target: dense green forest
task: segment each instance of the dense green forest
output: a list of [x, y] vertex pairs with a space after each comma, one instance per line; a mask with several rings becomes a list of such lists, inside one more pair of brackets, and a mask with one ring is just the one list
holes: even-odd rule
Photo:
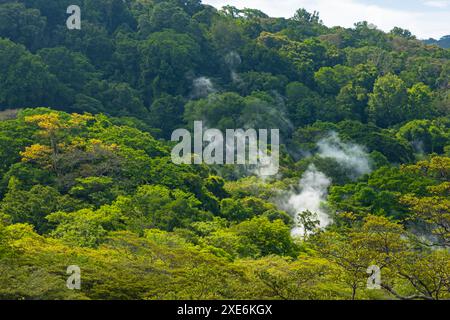
[[[273, 18], [258, 10], [227, 7], [219, 10], [195, 0], [0, 0], [0, 299], [340, 299], [450, 299], [450, 50], [423, 43], [399, 26], [387, 34], [367, 22], [356, 23], [353, 29], [325, 27], [318, 14], [299, 9], [291, 19]], [[278, 176], [263, 179], [246, 166], [175, 165], [171, 159], [171, 133], [178, 128], [190, 128], [197, 119], [214, 128], [279, 128], [281, 132], [281, 167]], [[81, 6], [82, 30], [69, 30], [66, 26], [68, 5]], [[81, 291], [66, 288], [68, 265], [81, 267]], [[381, 289], [369, 290], [367, 268], [376, 265], [381, 269]]]

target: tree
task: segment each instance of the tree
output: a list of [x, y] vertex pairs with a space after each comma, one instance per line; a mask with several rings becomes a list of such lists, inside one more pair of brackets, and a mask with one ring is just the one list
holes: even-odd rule
[[314, 123], [317, 119], [317, 110], [321, 102], [319, 95], [300, 82], [293, 82], [287, 85], [286, 90], [288, 108], [290, 116], [295, 125], [299, 126]]
[[245, 96], [250, 95], [254, 92], [257, 91], [271, 92], [275, 91], [279, 92], [283, 92], [286, 85], [287, 85], [288, 79], [283, 76], [275, 76], [270, 73], [260, 72], [247, 72], [245, 73], [240, 73], [239, 76], [240, 79], [236, 86], [241, 95]]
[[407, 250], [407, 243], [403, 239], [404, 229], [398, 224], [394, 223], [383, 217], [368, 216], [361, 226], [355, 226], [344, 235], [333, 232], [327, 232], [318, 235], [315, 241], [318, 249], [321, 254], [335, 262], [341, 269], [343, 273], [342, 281], [348, 285], [352, 291], [351, 299], [356, 299], [358, 291], [366, 289], [367, 284], [367, 269], [372, 265], [377, 265], [383, 273], [383, 286], [387, 286], [390, 280], [391, 272], [391, 268], [394, 269], [398, 260], [402, 258]]
[[244, 99], [236, 93], [224, 93], [222, 94], [215, 94], [206, 99], [202, 99], [197, 101], [191, 101], [186, 105], [184, 119], [189, 123], [193, 124], [193, 121], [203, 120], [203, 119], [208, 121], [212, 127], [220, 129], [233, 128], [239, 128], [239, 117], [241, 112], [244, 107]]
[[413, 86], [413, 85], [421, 82], [431, 88], [436, 88], [437, 83], [436, 79], [440, 77], [443, 68], [442, 64], [440, 60], [435, 58], [419, 56], [420, 57], [415, 57], [408, 60], [405, 67], [407, 67], [400, 74], [400, 76], [405, 82], [408, 86]]
[[353, 77], [353, 70], [352, 68], [340, 65], [332, 67], [323, 67], [315, 73], [315, 81], [323, 93], [336, 95]]
[[[51, 153], [54, 158], [58, 155], [59, 141], [68, 130], [85, 125], [89, 121], [93, 119], [92, 115], [86, 114], [82, 115], [78, 114], [74, 114], [67, 119], [62, 118], [64, 115], [54, 112], [49, 113], [37, 114], [29, 116], [25, 116], [24, 122], [36, 124], [41, 129], [38, 133], [49, 140]], [[33, 160], [33, 145], [30, 150], [31, 154], [23, 153], [22, 156], [27, 159]], [[35, 149], [40, 153], [42, 152], [46, 153], [45, 146], [36, 145]], [[54, 162], [57, 159], [53, 159]]]
[[231, 198], [223, 199], [220, 204], [221, 208], [221, 215], [225, 218], [230, 221], [239, 222], [245, 221], [257, 216], [262, 216], [271, 211], [276, 209], [276, 207], [257, 198], [253, 197], [249, 197], [237, 200]]
[[115, 79], [120, 82], [126, 82], [133, 87], [137, 87], [139, 83], [140, 65], [140, 59], [139, 48], [140, 42], [134, 38], [132, 33], [124, 32], [117, 32], [115, 43], [115, 51], [112, 57], [115, 71], [114, 78]]
[[278, 220], [271, 222], [265, 217], [256, 217], [248, 221], [245, 221], [233, 227], [232, 231], [236, 233], [242, 240], [243, 245], [249, 253], [247, 256], [259, 257], [274, 254], [284, 256], [296, 256], [297, 249], [290, 235], [290, 228], [282, 222], [284, 221]]
[[[262, 32], [257, 41], [244, 44], [239, 51], [241, 62], [238, 69], [243, 72], [255, 71], [258, 72], [267, 72], [275, 75], [280, 74], [286, 75], [291, 81], [297, 76], [297, 72], [296, 72], [292, 62], [278, 50], [280, 48], [272, 48], [269, 41], [266, 42], [264, 37], [267, 33]], [[282, 37], [281, 43], [285, 43], [285, 37]], [[270, 34], [270, 40], [274, 35]]]
[[56, 211], [45, 217], [54, 228], [50, 233], [55, 239], [59, 239], [64, 243], [71, 245], [88, 248], [96, 248], [107, 240], [107, 236], [109, 232], [120, 230], [124, 230], [125, 222], [124, 215], [115, 206], [105, 205], [96, 210], [85, 208], [78, 210], [68, 211]]
[[85, 0], [83, 4], [84, 13], [86, 20], [102, 25], [107, 29], [110, 34], [116, 31], [118, 27], [126, 25], [130, 28], [136, 28], [136, 22], [129, 9], [129, 5], [127, 2], [120, 0]]
[[225, 55], [236, 50], [243, 45], [244, 41], [241, 29], [234, 23], [223, 19], [221, 19], [214, 22], [211, 28], [211, 35], [214, 45], [221, 54]]
[[432, 245], [448, 247], [450, 246], [450, 201], [443, 197], [437, 197], [439, 196], [419, 198], [411, 196], [404, 196], [402, 199], [402, 203], [408, 205], [414, 213], [415, 217], [426, 224], [427, 228], [431, 229], [431, 232], [438, 240]]
[[450, 202], [448, 199], [448, 181], [450, 174], [450, 158], [446, 157], [434, 157], [428, 161], [421, 161], [414, 165], [404, 166], [401, 170], [437, 180], [438, 184], [428, 187], [430, 194], [423, 196], [415, 196], [410, 194], [403, 196], [401, 200], [403, 204], [409, 206], [413, 213], [413, 218], [423, 223], [425, 229], [434, 236], [430, 239], [431, 245], [448, 247], [450, 244]]
[[[74, 30], [68, 30], [66, 26], [55, 26], [55, 36], [58, 46], [62, 45], [72, 51], [81, 53], [88, 57], [92, 64], [98, 68], [105, 68], [111, 61], [114, 50], [114, 40], [110, 37], [106, 28], [100, 25], [85, 21], [81, 29], [76, 32], [71, 32]], [[62, 10], [65, 12], [66, 8]]]
[[61, 195], [58, 191], [51, 187], [47, 186], [35, 185], [28, 191], [15, 189], [14, 187], [10, 188], [0, 204], [1, 211], [10, 216], [13, 223], [28, 223], [34, 226], [38, 232], [45, 233], [50, 229], [50, 225], [46, 219], [46, 216], [57, 211], [72, 211], [81, 206], [81, 203], [67, 196]]
[[378, 29], [376, 25], [369, 23], [365, 21], [355, 23], [354, 28], [352, 31], [353, 36], [356, 42], [356, 47], [371, 46], [383, 48], [387, 47], [388, 39], [384, 36], [383, 32]]
[[237, 262], [238, 266], [242, 266], [253, 285], [249, 289], [248, 296], [262, 299], [303, 300], [340, 299], [346, 298], [347, 294], [345, 287], [336, 283], [336, 277], [339, 271], [331, 262], [323, 258], [303, 256], [294, 262], [287, 258], [271, 256], [256, 260], [250, 260], [246, 259]]
[[413, 40], [417, 38], [408, 30], [397, 27], [394, 27], [391, 31], [390, 33], [396, 36], [402, 37], [407, 39], [409, 40]]
[[222, 7], [221, 11], [224, 15], [232, 18], [236, 18], [240, 16], [241, 10], [233, 6], [227, 5]]
[[55, 105], [56, 101], [63, 104], [68, 101], [67, 93], [67, 89], [60, 84], [54, 75], [49, 72], [48, 68], [40, 58], [28, 52], [23, 46], [15, 44], [9, 40], [0, 39], [0, 70], [0, 81], [3, 85], [0, 88], [0, 103], [4, 109], [8, 107], [13, 108], [46, 106], [50, 107]]
[[435, 114], [435, 110], [433, 110], [432, 102], [433, 98], [431, 89], [423, 83], [416, 83], [412, 88], [408, 89], [408, 119], [421, 119], [428, 118], [434, 114]]
[[48, 67], [48, 70], [57, 77], [60, 82], [78, 91], [82, 91], [82, 90], [90, 80], [96, 78], [95, 69], [84, 55], [76, 52], [73, 52], [64, 47], [58, 47], [54, 48], [46, 48], [39, 51], [38, 54]]
[[400, 294], [386, 284], [384, 288], [398, 299], [407, 300], [419, 299], [424, 300], [448, 300], [450, 297], [448, 290], [450, 286], [448, 276], [448, 272], [450, 271], [449, 260], [450, 256], [447, 250], [436, 250], [420, 254], [412, 254], [405, 262], [399, 272], [400, 277], [407, 281], [414, 289], [410, 289], [406, 294]]
[[399, 139], [403, 139], [413, 145], [417, 152], [433, 153], [435, 152], [440, 154], [443, 153], [445, 145], [448, 143], [449, 136], [448, 121], [444, 119], [438, 119], [434, 120], [416, 120], [409, 122], [399, 129], [397, 136]]
[[269, 16], [260, 10], [256, 9], [252, 9], [246, 8], [242, 10], [241, 11], [245, 18], [249, 19], [268, 18], [269, 18]]
[[[104, 91], [100, 93], [99, 99], [103, 104], [107, 114], [118, 116], [138, 116], [138, 115], [144, 119], [149, 119], [148, 110], [145, 108], [143, 100], [139, 92], [126, 83], [103, 83], [99, 85], [101, 87], [105, 86]], [[96, 93], [93, 88], [92, 94]]]
[[179, 190], [171, 190], [163, 186], [149, 186], [140, 186], [135, 194], [132, 198], [120, 197], [114, 205], [122, 211], [127, 221], [128, 227], [136, 232], [141, 233], [146, 229], [157, 228], [163, 230], [172, 231], [176, 228], [186, 227], [191, 223], [195, 221], [200, 221], [208, 219], [208, 214], [199, 209], [200, 203], [193, 195]]
[[182, 94], [186, 92], [186, 80], [184, 80], [185, 74], [197, 65], [200, 57], [200, 48], [193, 38], [188, 35], [178, 33], [173, 30], [166, 30], [160, 32], [152, 33], [146, 41], [142, 42], [138, 52], [140, 52], [141, 88], [145, 89], [147, 101], [152, 97], [158, 97], [164, 92], [171, 94]]
[[312, 84], [314, 76], [314, 72], [318, 70], [321, 66], [326, 66], [331, 63], [336, 59], [334, 58], [332, 48], [328, 47], [320, 40], [313, 38], [305, 40], [302, 42], [290, 41], [279, 50], [281, 54], [289, 59], [297, 69], [297, 73], [300, 77], [302, 82], [306, 84]]
[[360, 121], [366, 124], [367, 120], [367, 114], [368, 92], [364, 87], [356, 86], [352, 84], [348, 84], [342, 88], [336, 98], [336, 102], [341, 116], [346, 119], [352, 119]]
[[190, 22], [190, 18], [186, 12], [181, 8], [173, 3], [169, 2], [161, 2], [156, 4], [153, 9], [149, 18], [150, 30], [144, 32], [142, 24], [139, 31], [145, 35], [150, 33], [148, 31], [152, 32], [156, 32], [160, 31], [164, 29], [173, 29], [178, 32], [185, 32]]
[[316, 213], [313, 213], [308, 210], [307, 211], [301, 212], [296, 215], [296, 222], [297, 226], [302, 228], [303, 230], [303, 236], [305, 240], [308, 236], [308, 235], [316, 231], [317, 231], [320, 226], [320, 221]]
[[0, 37], [7, 38], [17, 43], [25, 45], [29, 50], [34, 52], [37, 49], [44, 46], [48, 39], [45, 38], [46, 18], [41, 15], [39, 10], [32, 8], [27, 8], [23, 3], [4, 3], [0, 5]]
[[112, 178], [108, 177], [89, 177], [87, 178], [76, 178], [77, 184], [70, 189], [69, 194], [74, 197], [93, 204], [98, 207], [104, 204], [110, 203], [115, 200], [120, 192], [117, 187], [114, 186], [114, 182]]
[[319, 13], [315, 11], [312, 14], [307, 11], [304, 9], [298, 9], [295, 14], [293, 18], [294, 21], [299, 22], [303, 24], [315, 24], [320, 22]]
[[184, 103], [184, 99], [180, 96], [172, 96], [167, 94], [163, 94], [162, 96], [154, 100], [152, 104], [149, 109], [149, 113], [150, 121], [149, 121], [153, 128], [157, 128], [161, 129], [163, 138], [170, 139], [172, 132], [177, 129], [181, 127], [183, 123]]
[[368, 111], [370, 120], [381, 127], [387, 127], [405, 120], [405, 112], [407, 104], [407, 90], [403, 81], [397, 76], [390, 74], [379, 78], [378, 77], [374, 87], [373, 93], [369, 94]]

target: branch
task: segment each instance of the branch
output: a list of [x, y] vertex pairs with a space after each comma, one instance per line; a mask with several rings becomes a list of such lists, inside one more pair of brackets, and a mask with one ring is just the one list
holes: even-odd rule
[[387, 285], [383, 285], [382, 283], [381, 287], [393, 295], [397, 298], [401, 300], [414, 300], [419, 299], [432, 301], [434, 298], [421, 294], [419, 294], [408, 296], [403, 296], [396, 292], [394, 289]]

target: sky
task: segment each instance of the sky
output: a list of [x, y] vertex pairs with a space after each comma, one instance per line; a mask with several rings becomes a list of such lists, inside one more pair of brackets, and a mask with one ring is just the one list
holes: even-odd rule
[[355, 22], [366, 21], [375, 24], [380, 30], [389, 31], [396, 26], [409, 30], [419, 38], [424, 39], [433, 38], [438, 39], [446, 35], [450, 35], [450, 0], [327, 0], [202, 0], [203, 3], [212, 5], [218, 8], [228, 4], [241, 8], [253, 8], [258, 9], [273, 17], [292, 17], [297, 9], [304, 8], [310, 12], [318, 11], [325, 25], [330, 27], [334, 26], [353, 27]]

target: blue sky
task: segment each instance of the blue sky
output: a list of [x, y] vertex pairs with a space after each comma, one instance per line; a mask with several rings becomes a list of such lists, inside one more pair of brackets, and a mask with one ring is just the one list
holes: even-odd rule
[[390, 1], [386, 0], [203, 0], [203, 3], [210, 4], [220, 8], [222, 6], [228, 4], [241, 8], [247, 7], [260, 9], [271, 16], [291, 17], [296, 9], [303, 7], [309, 11], [317, 10], [325, 24], [329, 26], [337, 26], [352, 27], [355, 22], [366, 20], [376, 25], [380, 29], [388, 31], [397, 26], [408, 29], [421, 39], [434, 38], [439, 38], [445, 35], [450, 35], [450, 0], [394, 0]]

